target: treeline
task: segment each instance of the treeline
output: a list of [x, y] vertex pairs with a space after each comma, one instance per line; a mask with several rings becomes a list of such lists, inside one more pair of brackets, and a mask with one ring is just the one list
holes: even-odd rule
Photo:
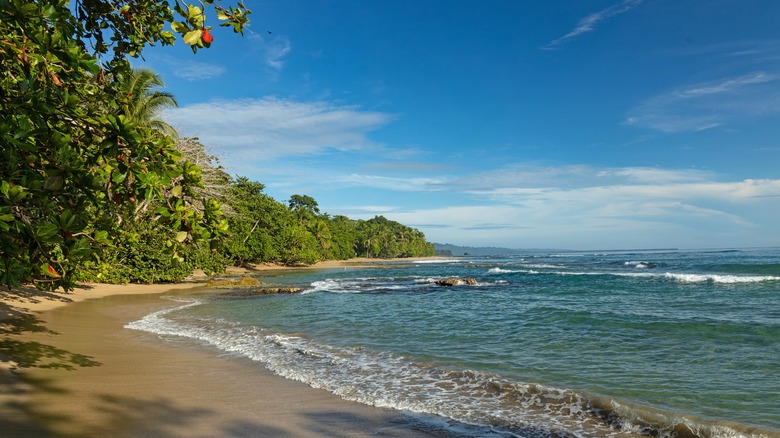
[[[134, 282], [178, 282], [197, 268], [211, 275], [223, 272], [227, 266], [238, 266], [255, 263], [273, 263], [289, 266], [308, 265], [324, 260], [344, 260], [357, 257], [384, 258], [430, 256], [435, 254], [434, 245], [426, 241], [422, 232], [381, 216], [366, 220], [354, 220], [344, 216], [321, 213], [315, 199], [306, 195], [293, 195], [285, 204], [264, 193], [265, 185], [242, 177], [231, 178], [219, 165], [216, 158], [207, 154], [204, 146], [193, 138], [180, 138], [175, 142], [185, 162], [198, 163], [194, 168], [202, 181], [201, 187], [192, 191], [190, 203], [198, 206], [198, 198], [220, 203], [226, 235], [220, 240], [197, 240], [181, 248], [172, 256], [170, 237], [171, 219], [176, 229], [182, 229], [180, 236], [188, 236], [190, 232], [186, 220], [170, 217], [169, 208], [161, 208], [167, 201], [132, 205], [112, 232], [121, 237], [102, 249], [98, 260], [87, 262], [78, 275], [79, 280], [117, 283]], [[172, 186], [167, 196], [174, 200], [183, 195]]]
[[342, 260], [357, 257], [390, 258], [434, 255], [434, 245], [427, 242], [423, 234], [419, 231], [379, 216], [369, 220], [353, 220], [343, 216], [331, 216], [326, 213], [320, 213], [317, 202], [311, 197], [304, 195], [293, 195], [285, 206], [263, 193], [264, 185], [240, 177], [231, 182], [228, 203], [232, 210], [229, 219], [231, 234], [224, 244], [224, 253], [235, 263], [275, 262], [288, 265], [309, 264], [322, 260]]

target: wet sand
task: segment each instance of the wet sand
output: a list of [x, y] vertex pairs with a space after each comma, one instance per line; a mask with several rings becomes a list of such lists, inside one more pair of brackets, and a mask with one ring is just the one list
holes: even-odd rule
[[[153, 285], [109, 286], [97, 285], [60, 298], [71, 302], [44, 300], [37, 303], [10, 301], [7, 295], [0, 298], [0, 433], [3, 437], [53, 436], [178, 437], [252, 436], [257, 437], [332, 437], [385, 436], [397, 437], [452, 436], [445, 431], [421, 424], [405, 413], [372, 407], [343, 400], [327, 392], [273, 375], [260, 364], [249, 359], [220, 355], [217, 351], [186, 340], [163, 340], [152, 334], [122, 328], [125, 324], [161, 308], [179, 304], [161, 299], [162, 295], [201, 293], [194, 283], [164, 294], [165, 289], [178, 286]], [[34, 308], [33, 312], [23, 312], [15, 303]]]

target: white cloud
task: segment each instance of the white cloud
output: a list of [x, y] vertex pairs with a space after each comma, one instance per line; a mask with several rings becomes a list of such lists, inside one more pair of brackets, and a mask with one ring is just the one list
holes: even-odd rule
[[367, 138], [367, 134], [387, 124], [393, 116], [380, 112], [365, 111], [355, 106], [338, 105], [326, 102], [302, 102], [268, 97], [260, 99], [218, 100], [185, 106], [167, 111], [166, 119], [184, 135], [199, 137], [203, 143], [220, 151], [227, 167], [244, 168], [287, 156], [309, 156], [335, 150], [342, 151], [365, 150], [380, 147]]
[[669, 133], [701, 131], [732, 122], [746, 116], [759, 116], [780, 111], [780, 92], [775, 85], [778, 75], [763, 72], [755, 72], [749, 74], [681, 87], [646, 100], [630, 111], [625, 124], [646, 127]]
[[225, 68], [219, 65], [186, 59], [175, 58], [171, 56], [155, 52], [150, 57], [149, 61], [153, 65], [158, 63], [165, 64], [166, 70], [170, 70], [174, 76], [190, 81], [206, 80], [218, 77], [225, 73]]
[[[414, 169], [390, 166], [369, 166], [349, 161], [357, 151], [362, 158], [374, 157], [374, 163], [387, 163], [386, 146], [373, 142], [368, 135], [392, 122], [393, 115], [324, 101], [300, 102], [287, 99], [265, 98], [229, 101], [219, 100], [172, 109], [167, 118], [185, 135], [198, 137], [222, 156], [224, 165], [240, 174], [258, 178], [272, 191], [309, 194], [319, 200], [322, 211], [358, 218], [379, 214], [421, 229], [433, 241], [523, 247], [536, 246], [579, 247], [704, 246], [717, 241], [721, 246], [780, 244], [763, 236], [780, 236], [776, 218], [780, 213], [780, 180], [766, 179], [726, 181], [711, 172], [693, 169], [669, 169], [642, 167], [598, 167], [587, 165], [547, 166], [511, 163], [500, 168], [457, 174], [450, 169], [417, 162]], [[743, 87], [758, 86], [768, 77], [755, 75], [714, 83], [702, 84], [677, 91], [689, 100], [737, 92]], [[343, 192], [355, 188], [349, 198], [353, 204], [368, 193], [365, 207], [344, 207]], [[373, 169], [376, 173], [360, 173], [357, 169]], [[420, 196], [407, 195], [416, 191]]]
[[573, 30], [561, 37], [554, 40], [542, 47], [543, 50], [549, 50], [557, 48], [561, 44], [582, 34], [594, 31], [597, 25], [605, 20], [620, 14], [627, 12], [641, 4], [643, 0], [624, 0], [621, 2], [613, 5], [598, 12], [589, 15], [581, 19]]
[[746, 86], [768, 82], [776, 80], [776, 76], [761, 72], [755, 73], [731, 79], [727, 79], [712, 83], [703, 84], [679, 90], [675, 92], [674, 98], [681, 100], [725, 93], [733, 93]]
[[350, 174], [352, 175], [339, 176], [333, 177], [329, 182], [342, 187], [346, 186], [350, 187], [367, 187], [397, 191], [441, 191], [447, 188], [448, 182], [448, 178], [397, 177], [393, 177], [370, 175]]
[[377, 215], [380, 215], [392, 212], [398, 210], [397, 206], [364, 205], [366, 206], [360, 206], [342, 207], [338, 209], [338, 214], [347, 216], [354, 219], [363, 218], [369, 219]]
[[[430, 202], [430, 207], [414, 208], [388, 207], [380, 211], [388, 218], [420, 228], [431, 240], [516, 247], [551, 246], [570, 248], [595, 248], [682, 246], [688, 247], [764, 245], [780, 243], [766, 236], [778, 235], [779, 230], [775, 219], [780, 210], [775, 198], [780, 196], [780, 180], [768, 179], [721, 181], [713, 174], [696, 170], [633, 168], [598, 168], [586, 166], [543, 167], [509, 166], [490, 172], [441, 179], [447, 183], [439, 186], [428, 180], [405, 184], [389, 179], [380, 188], [397, 191], [417, 190], [430, 192], [437, 186], [443, 193], [430, 196], [432, 200], [442, 198], [445, 202]], [[357, 214], [361, 218], [373, 217], [374, 211], [350, 208], [338, 214]], [[359, 187], [371, 178], [353, 178], [352, 183]], [[523, 169], [512, 179], [512, 170]]]
[[176, 66], [173, 70], [173, 74], [176, 76], [189, 81], [205, 80], [215, 78], [222, 75], [226, 70], [222, 67], [217, 65], [191, 61], [185, 61], [181, 62], [177, 62]]
[[289, 39], [285, 36], [271, 35], [262, 35], [255, 33], [250, 33], [249, 38], [253, 45], [254, 50], [256, 50], [263, 59], [267, 67], [277, 71], [282, 69], [284, 65], [284, 59], [292, 50], [292, 45]]
[[709, 180], [713, 176], [709, 172], [693, 169], [663, 169], [644, 167], [605, 168], [586, 165], [540, 166], [525, 164], [510, 164], [501, 168], [470, 174], [448, 180], [449, 184], [471, 193], [490, 193], [503, 189], [534, 190], [540, 188], [555, 187], [568, 190], [579, 188], [598, 186], [603, 187], [612, 186], [633, 185], [645, 183], [656, 184], [666, 184]]

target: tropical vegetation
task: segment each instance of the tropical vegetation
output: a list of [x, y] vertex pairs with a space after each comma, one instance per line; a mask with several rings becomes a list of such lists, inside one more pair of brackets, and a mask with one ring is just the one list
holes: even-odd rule
[[72, 288], [77, 280], [154, 282], [179, 280], [197, 267], [215, 273], [228, 264], [266, 261], [289, 264], [308, 263], [328, 258], [412, 256], [433, 254], [433, 249], [419, 232], [381, 217], [363, 222], [322, 214], [313, 198], [296, 194], [285, 206], [264, 194], [262, 184], [242, 178], [231, 178], [196, 139], [182, 138], [158, 117], [160, 110], [176, 105], [174, 97], [161, 90], [162, 82], [151, 70], [132, 70], [128, 58], [139, 57], [148, 44], [172, 45], [179, 38], [195, 52], [211, 45], [214, 22], [241, 34], [251, 12], [240, 2], [226, 8], [209, 0], [191, 4], [161, 0], [0, 0], [0, 227], [0, 282], [10, 287], [30, 282], [40, 289]]
[[289, 265], [313, 263], [322, 260], [343, 260], [356, 257], [386, 258], [426, 256], [434, 255], [435, 250], [420, 231], [379, 216], [369, 220], [353, 220], [343, 216], [331, 216], [326, 213], [320, 213], [317, 202], [307, 195], [292, 195], [286, 206], [265, 194], [263, 185], [241, 176], [231, 181], [229, 194], [226, 203], [233, 213], [228, 216], [230, 235], [224, 242], [223, 253], [235, 264], [270, 262]]

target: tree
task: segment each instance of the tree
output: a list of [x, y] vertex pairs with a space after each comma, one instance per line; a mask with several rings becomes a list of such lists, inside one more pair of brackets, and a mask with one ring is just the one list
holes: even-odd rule
[[420, 231], [389, 220], [382, 216], [377, 216], [367, 221], [359, 221], [356, 227], [356, 243], [355, 250], [358, 255], [369, 257], [389, 258], [402, 257], [431, 256], [435, 254], [435, 247], [426, 241], [424, 235]]
[[288, 202], [288, 206], [299, 220], [301, 224], [313, 218], [320, 213], [318, 203], [311, 197], [307, 195], [295, 195], [292, 195]]
[[319, 244], [322, 250], [326, 251], [330, 248], [331, 244], [332, 235], [327, 222], [325, 219], [316, 219], [309, 227], [309, 231]]
[[[121, 78], [131, 74], [127, 56], [138, 57], [149, 43], [173, 44], [177, 33], [195, 52], [213, 41], [203, 8], [176, 2], [172, 11], [167, 0], [76, 0], [72, 6], [65, 0], [0, 0], [0, 171], [0, 282], [12, 287], [28, 281], [43, 289], [72, 288], [78, 266], [94, 257], [97, 247], [111, 244], [116, 223], [133, 211], [139, 200], [162, 200], [155, 219], [170, 231], [171, 257], [177, 258], [177, 248], [186, 242], [217, 237], [227, 231], [217, 203], [206, 202], [202, 213], [191, 208], [194, 187], [200, 186], [200, 170], [175, 149], [173, 140], [128, 117], [129, 97], [122, 94]], [[250, 12], [239, 2], [236, 7], [212, 6], [218, 20], [240, 33]], [[170, 198], [163, 198], [164, 190], [175, 181]], [[175, 11], [182, 21], [173, 21]], [[173, 33], [163, 28], [170, 23]]]
[[175, 97], [170, 93], [155, 88], [164, 86], [163, 81], [157, 74], [150, 70], [141, 68], [142, 69], [133, 69], [128, 73], [120, 77], [119, 85], [123, 96], [120, 112], [131, 122], [142, 128], [150, 128], [161, 135], [175, 138], [179, 136], [175, 129], [159, 117], [159, 112], [164, 109], [178, 107]]
[[237, 264], [281, 261], [282, 239], [282, 231], [294, 223], [290, 210], [285, 206], [264, 193], [264, 184], [248, 180], [246, 177], [238, 177], [231, 185], [226, 202], [230, 209], [228, 220], [230, 225], [230, 235], [225, 241], [223, 246], [228, 256]]
[[332, 218], [328, 221], [328, 227], [331, 232], [331, 243], [327, 250], [324, 258], [329, 259], [343, 260], [355, 257], [355, 243], [356, 239], [355, 232], [356, 221], [350, 219], [345, 216], [338, 215]]

